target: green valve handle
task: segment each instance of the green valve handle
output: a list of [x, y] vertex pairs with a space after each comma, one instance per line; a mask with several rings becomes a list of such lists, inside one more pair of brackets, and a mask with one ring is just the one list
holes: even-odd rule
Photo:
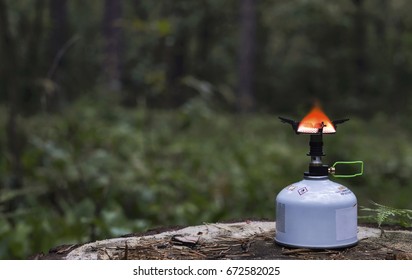
[[[337, 161], [339, 162], [335, 162], [331, 168], [329, 168], [329, 172], [335, 177], [340, 178], [350, 178], [363, 175], [363, 161]], [[360, 165], [360, 170], [358, 173], [350, 174], [335, 174], [335, 167], [338, 165], [355, 165], [358, 164]]]

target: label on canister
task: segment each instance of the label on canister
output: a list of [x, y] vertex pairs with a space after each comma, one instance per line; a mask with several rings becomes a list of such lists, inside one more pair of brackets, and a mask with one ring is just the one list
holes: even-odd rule
[[286, 209], [285, 204], [281, 203], [277, 203], [276, 212], [276, 231], [285, 233], [285, 221]]
[[336, 211], [336, 240], [339, 241], [353, 238], [357, 236], [357, 205], [356, 203], [353, 207], [338, 209]]

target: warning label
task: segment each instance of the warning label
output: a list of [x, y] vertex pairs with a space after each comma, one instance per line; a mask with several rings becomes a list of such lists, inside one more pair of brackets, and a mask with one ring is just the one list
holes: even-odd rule
[[351, 191], [347, 188], [343, 186], [339, 186], [338, 189], [339, 190], [335, 192], [338, 193], [342, 195], [347, 195], [352, 193], [352, 191]]
[[292, 185], [289, 185], [287, 188], [287, 190], [292, 191], [296, 189], [296, 186]]
[[308, 189], [305, 187], [298, 189], [299, 196], [300, 195], [302, 195], [308, 192]]

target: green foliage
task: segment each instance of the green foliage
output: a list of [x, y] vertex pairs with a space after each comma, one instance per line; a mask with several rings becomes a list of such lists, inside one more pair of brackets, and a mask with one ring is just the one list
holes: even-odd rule
[[408, 209], [399, 209], [387, 206], [372, 202], [372, 203], [375, 208], [360, 207], [362, 211], [372, 212], [372, 215], [365, 216], [359, 217], [366, 220], [371, 220], [376, 221], [380, 228], [383, 223], [390, 224], [400, 225], [404, 227], [412, 227], [412, 210]]
[[[60, 115], [40, 115], [20, 120], [28, 140], [22, 157], [24, 173], [23, 188], [18, 190], [7, 189], [11, 174], [7, 157], [0, 161], [0, 258], [25, 258], [29, 255], [65, 243], [74, 243], [111, 237], [165, 225], [187, 225], [245, 218], [274, 219], [274, 200], [277, 193], [284, 187], [301, 179], [307, 165], [308, 139], [304, 136], [297, 136], [274, 115], [253, 115], [241, 116], [218, 113], [205, 95], [195, 102], [188, 103], [177, 112], [140, 109], [125, 109], [118, 106], [110, 106], [105, 102], [80, 101]], [[363, 177], [338, 180], [350, 188], [356, 193], [360, 206], [371, 200], [402, 208], [411, 207], [411, 176], [409, 170], [412, 151], [409, 147], [409, 133], [401, 128], [400, 124], [386, 122], [381, 116], [368, 123], [355, 119], [340, 127], [337, 135], [325, 136], [326, 162], [331, 164], [337, 160], [363, 159], [366, 164]], [[5, 209], [10, 201], [19, 202], [19, 207], [11, 212]], [[0, 150], [6, 155], [4, 142], [0, 142]], [[0, 122], [0, 131], [4, 132], [5, 122]], [[401, 212], [392, 212], [402, 219]], [[392, 135], [385, 134], [388, 129]]]
[[[280, 126], [275, 119], [268, 121], [258, 118], [238, 120], [233, 116], [204, 114], [202, 110], [193, 110], [186, 106], [178, 113], [161, 111], [127, 110], [118, 107], [96, 106], [87, 102], [71, 107], [61, 116], [41, 115], [24, 120], [24, 130], [27, 136], [27, 144], [22, 159], [24, 167], [24, 186], [20, 191], [1, 188], [0, 207], [5, 207], [9, 201], [19, 201], [20, 208], [12, 213], [4, 211], [0, 216], [2, 226], [0, 236], [2, 257], [23, 258], [31, 253], [41, 251], [62, 243], [84, 242], [90, 239], [103, 238], [146, 229], [158, 225], [187, 224], [245, 217], [244, 213], [269, 218], [273, 215], [272, 201], [267, 201], [269, 209], [248, 199], [273, 196], [273, 186], [283, 169], [276, 159], [286, 156], [291, 148], [285, 143], [271, 140], [276, 136], [271, 126]], [[3, 186], [8, 186], [9, 165], [5, 160], [1, 165]], [[262, 158], [270, 163], [263, 168], [256, 168]], [[239, 210], [227, 211], [239, 207], [237, 200], [244, 201]]]

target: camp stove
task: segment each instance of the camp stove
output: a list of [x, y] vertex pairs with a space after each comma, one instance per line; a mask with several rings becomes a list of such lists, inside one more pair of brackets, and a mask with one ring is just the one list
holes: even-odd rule
[[[276, 197], [276, 234], [275, 241], [279, 244], [292, 247], [315, 248], [339, 248], [352, 246], [358, 242], [357, 235], [357, 199], [353, 192], [346, 187], [329, 179], [330, 174], [336, 177], [352, 177], [362, 175], [363, 171], [363, 161], [337, 162], [331, 167], [322, 163], [323, 151], [323, 134], [335, 134], [337, 125], [345, 122], [350, 119], [344, 119], [332, 121], [323, 113], [319, 107], [315, 106], [309, 114], [299, 122], [280, 117], [281, 121], [291, 125], [296, 134], [306, 134], [310, 136], [309, 146], [311, 151], [307, 154], [310, 158], [309, 169], [304, 174], [303, 180], [292, 184], [283, 189]], [[354, 174], [335, 174], [336, 165], [358, 165], [359, 171]]]

